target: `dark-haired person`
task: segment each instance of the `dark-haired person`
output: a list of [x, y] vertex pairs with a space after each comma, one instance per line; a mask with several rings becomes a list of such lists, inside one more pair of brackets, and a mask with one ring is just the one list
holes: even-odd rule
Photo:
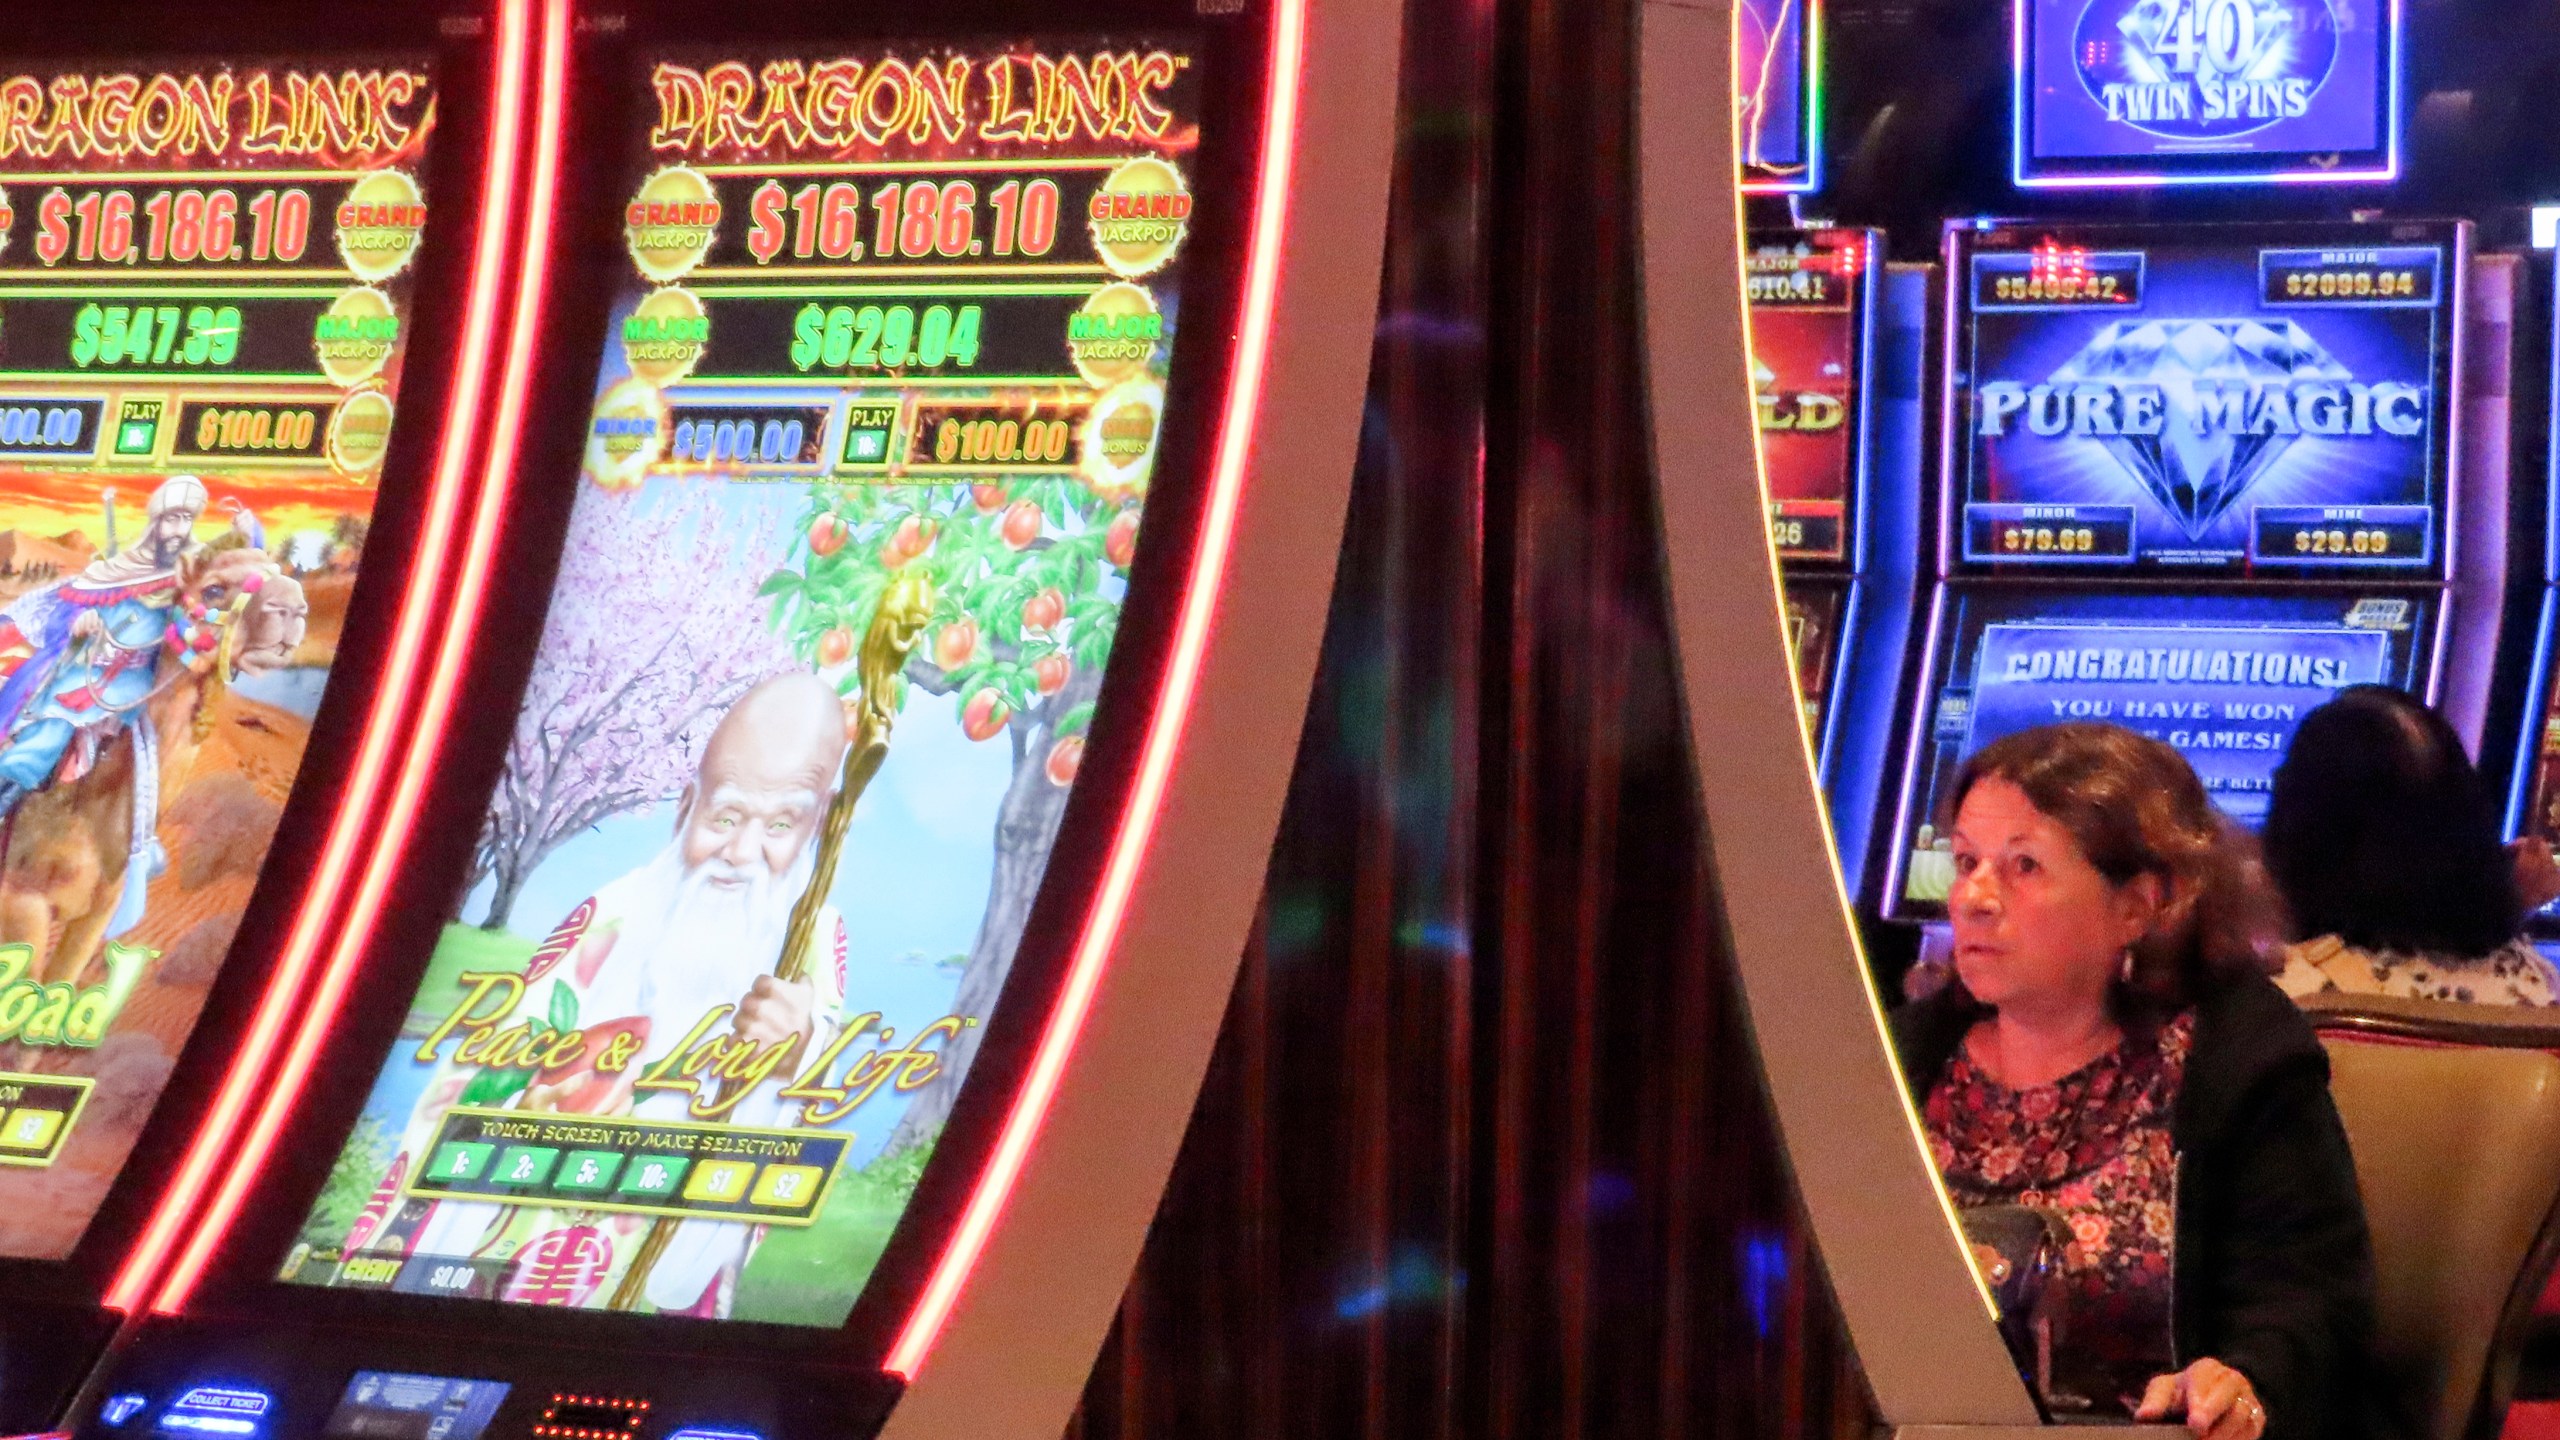
[[2490, 797], [2458, 737], [2440, 715], [2405, 692], [2378, 686], [2351, 687], [2304, 717], [2274, 778], [2262, 840], [2265, 863], [2292, 916], [2294, 940], [2278, 983], [2295, 997], [2326, 991], [2513, 1005], [2560, 1003], [2560, 975], [2519, 933], [2524, 914], [2555, 897], [2550, 851], [2536, 844], [2503, 850]]
[[2057, 1409], [2075, 1396], [2096, 1413], [2179, 1419], [2210, 1440], [2305, 1439], [2359, 1433], [2369, 1421], [2359, 1391], [2371, 1314], [2371, 1256], [2349, 1149], [2329, 1092], [2326, 1056], [2305, 1019], [2265, 975], [2257, 942], [2271, 903], [2188, 764], [2167, 746], [2111, 725], [2067, 724], [2008, 735], [1969, 758], [1951, 786], [1953, 982], [1893, 1017], [1901, 1065], [1922, 1105], [1931, 1149], [1957, 1205], [2018, 1204], [2061, 1212], [2075, 1238], [2060, 1269], [2069, 1319], [2052, 1358]]

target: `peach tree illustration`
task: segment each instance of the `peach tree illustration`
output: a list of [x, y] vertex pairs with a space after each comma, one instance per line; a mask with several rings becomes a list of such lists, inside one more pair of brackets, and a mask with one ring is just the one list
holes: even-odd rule
[[[1081, 760], [1101, 680], [1118, 630], [1125, 577], [1139, 534], [1139, 495], [1131, 489], [1100, 489], [1072, 476], [986, 477], [973, 484], [829, 486], [813, 488], [791, 559], [762, 588], [773, 603], [771, 622], [799, 660], [836, 682], [851, 714], [860, 689], [856, 652], [892, 580], [920, 572], [931, 581], [935, 608], [886, 707], [897, 714], [914, 690], [958, 698], [957, 722], [970, 741], [1008, 745], [1013, 774], [994, 820], [995, 865], [987, 907], [960, 977], [952, 1013], [984, 1019], [1010, 968]], [[941, 1074], [914, 1097], [886, 1148], [891, 1154], [934, 1137], [973, 1056], [981, 1025], [952, 1040]]]

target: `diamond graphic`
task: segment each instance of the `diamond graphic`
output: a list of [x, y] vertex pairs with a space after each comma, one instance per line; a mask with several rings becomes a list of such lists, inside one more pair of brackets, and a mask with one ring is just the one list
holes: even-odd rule
[[2293, 442], [2288, 435], [2239, 435], [2203, 431], [2199, 388], [2221, 395], [2266, 384], [2312, 380], [2350, 382], [2351, 374], [2293, 321], [2177, 320], [2110, 323], [2050, 378], [2058, 393], [2074, 383], [2151, 384], [2163, 391], [2168, 419], [2158, 436], [2099, 436], [2099, 442], [2195, 540], [2233, 505]]

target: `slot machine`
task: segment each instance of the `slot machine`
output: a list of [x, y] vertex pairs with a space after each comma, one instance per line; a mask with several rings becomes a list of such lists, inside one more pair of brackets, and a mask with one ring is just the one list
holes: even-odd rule
[[[2473, 280], [2468, 227], [2451, 221], [2362, 225], [2097, 226], [1953, 225], [1948, 234], [1939, 565], [1888, 866], [1888, 913], [1927, 916], [1951, 884], [1950, 857], [1933, 821], [1938, 795], [1964, 757], [2002, 734], [2076, 718], [2120, 723], [2167, 741], [2191, 761], [2219, 808], [2249, 827], [2264, 815], [2270, 778], [2301, 716], [2349, 684], [2384, 683], [2439, 701], [2456, 657], [2484, 666], [2494, 657], [2504, 553], [2469, 553], [2467, 520], [2504, 525], [2504, 466], [2464, 466], [2466, 300]], [[2469, 605], [2450, 587], [2458, 574], [2492, 601]]]
[[1057, 1434], [1081, 1391], [1179, 1141], [1252, 922], [1329, 597], [1378, 283], [1397, 37], [1392, 11], [1302, 0], [1224, 6], [1133, 0], [1064, 12], [979, 0], [890, 17], [823, 5], [543, 3], [533, 7], [524, 206], [538, 288], [504, 339], [534, 370], [493, 402], [524, 426], [504, 465], [510, 507], [466, 562], [478, 623], [446, 634], [385, 825], [324, 948], [308, 1010], [135, 1328], [70, 1416], [87, 1437], [753, 1440], [858, 1434]]
[[[1863, 890], [1877, 793], [1886, 773], [1915, 600], [1927, 404], [1923, 384], [1931, 287], [1926, 266], [1888, 264], [1883, 234], [1870, 229], [1764, 224], [1748, 233], [1743, 258], [1755, 408], [1770, 540], [1781, 574], [1782, 607], [1798, 700], [1835, 837], [1835, 853], [1853, 892]], [[1823, 184], [1823, 7], [1789, 0], [1748, 0], [1736, 9], [1732, 64], [1737, 187], [1763, 215], [1784, 203], [1790, 213]]]
[[[2553, 446], [2546, 458], [2544, 532], [2541, 538], [2540, 578], [2529, 667], [2522, 679], [2524, 705], [2514, 745], [2504, 826], [2509, 837], [2538, 839], [2548, 843], [2560, 835], [2560, 730], [2555, 730], [2555, 698], [2560, 692], [2553, 684], [2554, 631], [2560, 627], [2560, 509], [2550, 508], [2550, 498], [2560, 495], [2560, 446]], [[2533, 927], [2547, 952], [2554, 928], [2551, 908], [2533, 916]], [[2554, 365], [2553, 389], [2545, 400], [2560, 401], [2560, 365]], [[2560, 343], [2555, 344], [2554, 355], [2560, 357]], [[2560, 327], [2552, 338], [2560, 342]]]
[[1929, 267], [1885, 264], [1882, 235], [1870, 230], [1753, 231], [1745, 259], [1755, 405], [1772, 547], [1777, 557], [1797, 689], [1845, 870], [1854, 890], [1861, 884], [1869, 843], [1868, 831], [1898, 709], [1895, 682], [1903, 670], [1915, 599], [1924, 435], [1927, 314], [1932, 295]]
[[48, 1428], [157, 1283], [309, 993], [316, 939], [346, 902], [351, 862], [380, 830], [388, 747], [409, 732], [460, 538], [486, 509], [487, 395], [514, 375], [491, 342], [513, 296], [520, 253], [511, 229], [525, 103], [520, 6], [366, 7], [327, 18], [110, 0], [77, 13], [21, 17], [0, 67], [0, 792], [0, 1365], [0, 1427]]

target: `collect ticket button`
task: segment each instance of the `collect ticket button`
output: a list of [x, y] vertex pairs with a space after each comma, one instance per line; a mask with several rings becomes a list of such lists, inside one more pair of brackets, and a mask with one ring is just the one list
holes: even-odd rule
[[642, 1154], [631, 1157], [618, 1190], [620, 1194], [645, 1200], [662, 1199], [674, 1194], [692, 1162], [687, 1157], [661, 1154]]
[[542, 1184], [550, 1179], [560, 1151], [546, 1147], [511, 1146], [501, 1152], [494, 1172], [490, 1177], [495, 1183], [511, 1186], [533, 1186]]
[[753, 1187], [748, 1201], [753, 1205], [772, 1208], [797, 1208], [805, 1206], [815, 1195], [824, 1172], [818, 1166], [776, 1164], [766, 1166]]
[[757, 1167], [752, 1161], [708, 1161], [697, 1166], [684, 1188], [683, 1196], [686, 1200], [722, 1203], [737, 1201], [746, 1194]]
[[553, 1182], [553, 1188], [560, 1191], [585, 1194], [599, 1194], [609, 1189], [624, 1158], [615, 1151], [573, 1151], [568, 1154]]
[[21, 1108], [8, 1113], [5, 1121], [0, 1121], [0, 1149], [27, 1151], [42, 1151], [48, 1149], [62, 1128], [65, 1117], [63, 1112], [56, 1110]]
[[469, 1181], [479, 1179], [487, 1170], [497, 1150], [493, 1144], [457, 1141], [447, 1143], [438, 1149], [427, 1172], [428, 1179], [446, 1181]]

